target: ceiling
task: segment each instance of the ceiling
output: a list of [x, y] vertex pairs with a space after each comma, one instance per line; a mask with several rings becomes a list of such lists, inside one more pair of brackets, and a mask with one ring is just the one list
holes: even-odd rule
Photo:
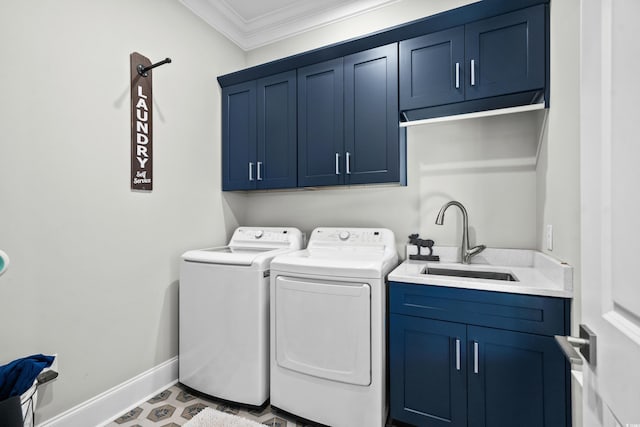
[[250, 50], [316, 28], [360, 14], [402, 0], [241, 0], [180, 0], [184, 5], [214, 28], [223, 34], [244, 50]]

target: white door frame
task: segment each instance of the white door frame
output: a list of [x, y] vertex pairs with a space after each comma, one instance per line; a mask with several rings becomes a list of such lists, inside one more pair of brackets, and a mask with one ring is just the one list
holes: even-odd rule
[[584, 364], [583, 403], [583, 421], [585, 426], [640, 426], [640, 281], [637, 268], [640, 251], [640, 150], [640, 90], [637, 73], [640, 67], [640, 0], [581, 0], [581, 193], [582, 321], [597, 334], [597, 365]]

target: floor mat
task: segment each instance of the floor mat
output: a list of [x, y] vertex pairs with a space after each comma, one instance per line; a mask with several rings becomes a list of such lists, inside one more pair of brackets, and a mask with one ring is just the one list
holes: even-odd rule
[[265, 425], [230, 414], [218, 411], [211, 408], [206, 408], [185, 424], [184, 427], [262, 427]]

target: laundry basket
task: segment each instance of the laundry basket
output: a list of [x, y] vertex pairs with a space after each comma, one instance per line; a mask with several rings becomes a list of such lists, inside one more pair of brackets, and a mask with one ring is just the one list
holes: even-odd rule
[[20, 397], [20, 401], [23, 423], [23, 427], [34, 427], [35, 424], [34, 419], [34, 411], [37, 401], [37, 394], [38, 380], [36, 379], [31, 387], [24, 393]]
[[[52, 380], [59, 374], [49, 367], [41, 370], [31, 384], [28, 383], [20, 388], [28, 387], [21, 395], [14, 395], [4, 400], [0, 401], [0, 426], [5, 427], [35, 427], [35, 408], [37, 403], [38, 387], [43, 384]], [[52, 363], [54, 356], [45, 356], [51, 358], [49, 365]], [[28, 381], [34, 378], [30, 375]], [[4, 384], [11, 384], [11, 381]], [[0, 386], [2, 385], [2, 381], [0, 381]], [[13, 378], [15, 381], [15, 374]]]

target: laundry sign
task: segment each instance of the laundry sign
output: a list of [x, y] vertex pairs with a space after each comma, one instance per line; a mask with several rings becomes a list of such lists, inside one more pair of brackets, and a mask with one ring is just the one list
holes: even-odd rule
[[130, 55], [131, 79], [131, 179], [130, 185], [132, 190], [152, 191], [153, 185], [153, 109], [152, 86], [152, 72], [145, 72], [146, 76], [139, 72], [140, 68], [151, 66], [149, 59], [139, 53], [135, 52]]

